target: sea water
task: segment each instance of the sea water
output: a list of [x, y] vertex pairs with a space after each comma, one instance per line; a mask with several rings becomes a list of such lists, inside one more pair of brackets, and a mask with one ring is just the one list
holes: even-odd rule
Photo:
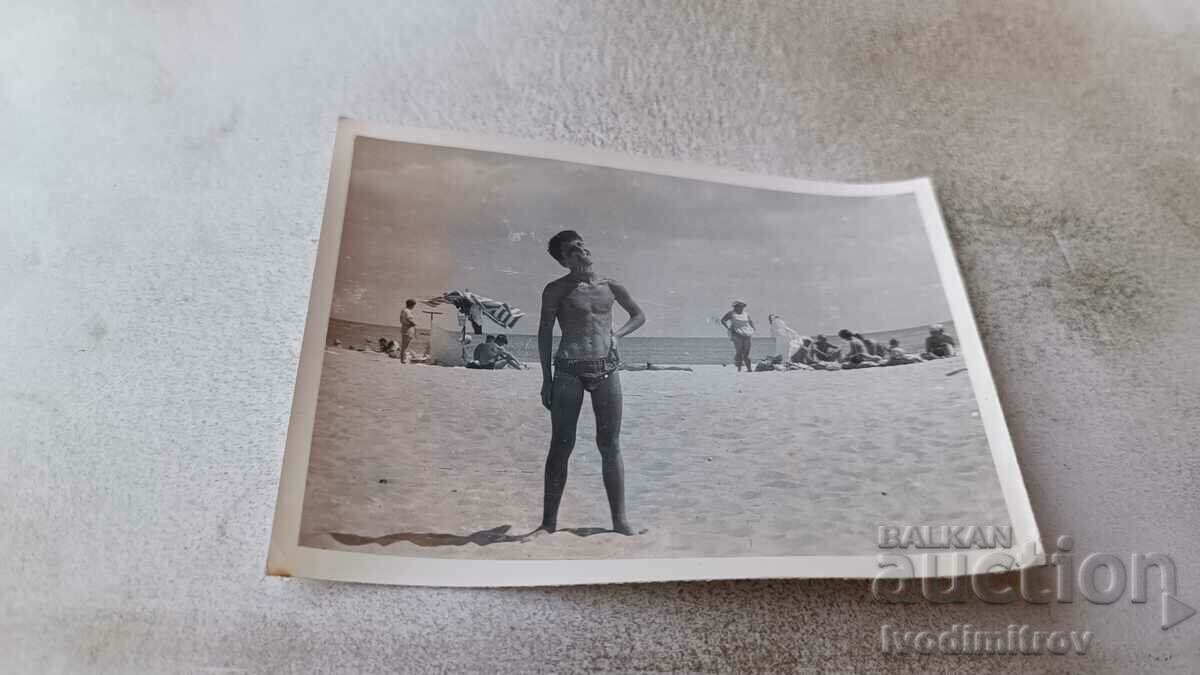
[[[732, 364], [734, 352], [733, 343], [728, 337], [640, 337], [635, 335], [619, 340], [619, 352], [622, 362], [629, 364], [662, 364], [717, 365]], [[397, 327], [331, 319], [327, 341], [331, 342], [335, 338], [348, 345], [372, 342], [381, 337], [399, 339], [401, 331]], [[928, 335], [927, 325], [901, 329], [863, 333], [865, 337], [886, 342], [893, 337], [900, 340], [902, 348], [911, 353], [918, 353], [924, 350], [924, 340]], [[506, 333], [509, 340], [508, 351], [521, 361], [533, 363], [538, 362], [537, 339], [535, 335]], [[752, 362], [775, 355], [775, 340], [769, 337], [754, 337], [750, 351]], [[428, 341], [425, 331], [421, 331], [414, 344], [414, 351], [423, 350]], [[833, 346], [840, 347], [844, 344], [836, 335], [836, 329], [826, 334]], [[955, 335], [953, 323], [946, 320], [943, 324], [948, 334]], [[485, 326], [488, 334], [503, 332], [490, 330], [499, 326]], [[554, 340], [555, 350], [558, 342], [557, 335]]]

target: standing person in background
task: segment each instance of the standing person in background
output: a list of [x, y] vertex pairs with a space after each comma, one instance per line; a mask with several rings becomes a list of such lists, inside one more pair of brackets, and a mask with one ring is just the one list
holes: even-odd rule
[[735, 363], [739, 373], [744, 365], [748, 373], [754, 371], [750, 358], [751, 339], [755, 332], [755, 327], [752, 320], [745, 311], [747, 304], [741, 301], [734, 301], [732, 305], [732, 310], [728, 312], [721, 318], [720, 322], [726, 329], [735, 348]]
[[482, 319], [479, 309], [470, 300], [465, 297], [460, 297], [452, 301], [459, 313], [458, 320], [462, 335], [466, 336], [466, 323], [470, 323], [474, 335], [483, 335]]
[[407, 363], [407, 356], [410, 344], [415, 337], [416, 321], [413, 309], [417, 302], [411, 298], [406, 300], [405, 307], [400, 314], [400, 326], [402, 333], [400, 349], [400, 357], [401, 363]]
[[785, 365], [790, 362], [797, 362], [792, 358], [802, 349], [804, 338], [787, 324], [781, 316], [771, 313], [768, 318], [771, 334], [775, 341], [775, 357], [777, 362]]

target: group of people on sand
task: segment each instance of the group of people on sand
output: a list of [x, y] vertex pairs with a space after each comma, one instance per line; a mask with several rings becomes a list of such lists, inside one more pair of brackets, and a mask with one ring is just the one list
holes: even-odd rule
[[487, 335], [484, 342], [476, 346], [474, 350], [472, 360], [466, 363], [466, 369], [498, 370], [506, 368], [524, 369], [528, 367], [507, 351], [508, 339], [503, 333], [496, 335]]
[[814, 338], [801, 334], [789, 327], [780, 315], [770, 314], [768, 318], [771, 336], [775, 339], [775, 354], [754, 364], [750, 357], [750, 347], [757, 328], [747, 311], [748, 304], [740, 300], [734, 302], [731, 309], [720, 320], [734, 346], [734, 363], [739, 373], [744, 367], [747, 372], [785, 370], [838, 370], [911, 364], [956, 355], [957, 344], [953, 337], [946, 334], [943, 325], [931, 324], [924, 351], [920, 355], [907, 353], [896, 338], [891, 338], [887, 345], [847, 329], [839, 330], [838, 337], [845, 343], [840, 347], [832, 345], [826, 336], [818, 335]]
[[[527, 369], [528, 367], [507, 351], [508, 339], [504, 334], [486, 335], [484, 340], [475, 347], [471, 358], [464, 366], [469, 369], [498, 370], [506, 368]], [[416, 321], [414, 310], [417, 300], [408, 298], [400, 314], [401, 341], [384, 337], [378, 338], [378, 350], [400, 360], [404, 363], [426, 359], [416, 359], [409, 352], [409, 348], [415, 338], [416, 330]], [[471, 336], [463, 333], [464, 357], [465, 361], [465, 346], [471, 342]], [[482, 335], [482, 327], [473, 323], [476, 335]]]

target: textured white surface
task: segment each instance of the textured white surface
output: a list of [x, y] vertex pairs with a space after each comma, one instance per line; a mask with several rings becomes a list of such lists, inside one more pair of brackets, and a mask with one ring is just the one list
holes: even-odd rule
[[[182, 6], [134, 3], [7, 3], [0, 27], [0, 552], [0, 647], [9, 671], [399, 670], [742, 669], [1019, 668], [1107, 671], [1200, 669], [1200, 619], [1161, 632], [1156, 599], [1147, 605], [888, 606], [872, 600], [866, 583], [757, 582], [508, 591], [398, 589], [267, 578], [262, 573], [336, 117], [348, 117], [549, 140], [812, 179], [881, 181], [930, 174], [938, 186], [1042, 531], [1075, 535], [1078, 552], [1170, 552], [1179, 566], [1181, 599], [1200, 606], [1199, 394], [1200, 294], [1200, 11], [1193, 2], [827, 2], [807, 3], [464, 2], [342, 7], [336, 3]], [[1095, 631], [1089, 657], [969, 659], [879, 656], [879, 624], [939, 630], [967, 621], [986, 628], [1018, 623]]]

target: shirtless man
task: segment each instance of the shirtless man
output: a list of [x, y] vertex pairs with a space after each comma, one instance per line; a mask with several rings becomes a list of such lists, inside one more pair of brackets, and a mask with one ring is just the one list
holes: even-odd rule
[[847, 353], [842, 356], [843, 367], [864, 367], [870, 365], [876, 365], [881, 358], [871, 353], [861, 336], [846, 329], [841, 329], [838, 334], [840, 338], [847, 342]]
[[[549, 283], [543, 291], [538, 336], [539, 355], [543, 374], [542, 403], [551, 412], [552, 438], [545, 468], [543, 520], [535, 535], [556, 532], [559, 507], [567, 477], [569, 459], [575, 445], [577, 424], [585, 391], [590, 393], [596, 421], [596, 442], [602, 458], [602, 474], [611, 512], [613, 531], [625, 535], [636, 534], [627, 519], [625, 511], [623, 468], [619, 442], [622, 413], [622, 395], [619, 374], [618, 340], [640, 328], [645, 322], [644, 314], [624, 287], [611, 279], [599, 277], [593, 270], [590, 253], [578, 233], [566, 229], [549, 240], [548, 251], [569, 273]], [[615, 332], [612, 327], [612, 311], [614, 300], [630, 315], [628, 321]], [[554, 325], [557, 320], [562, 334], [557, 353], [551, 355]]]

